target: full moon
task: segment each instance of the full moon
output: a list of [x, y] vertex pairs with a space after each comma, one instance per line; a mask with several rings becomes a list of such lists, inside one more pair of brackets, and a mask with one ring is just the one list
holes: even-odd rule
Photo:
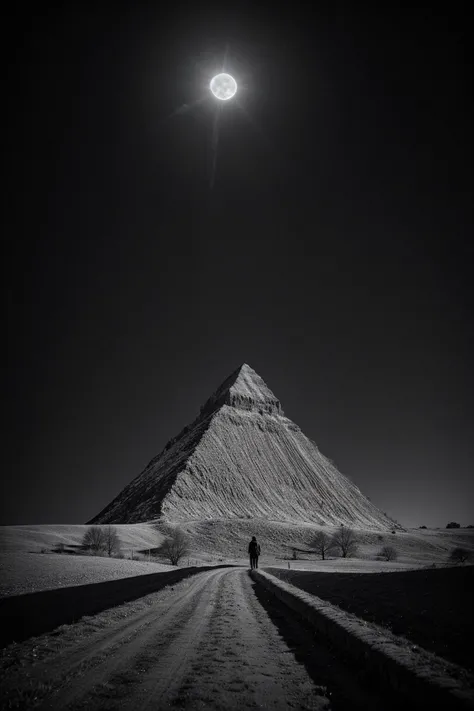
[[222, 73], [213, 77], [210, 83], [210, 87], [211, 91], [216, 98], [220, 100], [229, 100], [234, 96], [237, 90], [237, 84], [234, 78], [230, 75], [226, 73]]

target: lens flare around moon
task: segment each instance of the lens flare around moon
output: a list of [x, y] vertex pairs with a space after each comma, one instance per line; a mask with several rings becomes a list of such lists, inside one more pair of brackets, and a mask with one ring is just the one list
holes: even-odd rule
[[211, 91], [216, 98], [223, 101], [231, 99], [235, 94], [237, 90], [237, 84], [234, 78], [230, 75], [226, 73], [220, 73], [212, 78], [210, 85]]

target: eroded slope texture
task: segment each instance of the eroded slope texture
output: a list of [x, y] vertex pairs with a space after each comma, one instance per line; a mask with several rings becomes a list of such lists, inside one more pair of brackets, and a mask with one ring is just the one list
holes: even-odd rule
[[367, 499], [353, 483], [339, 472], [336, 468], [282, 411], [280, 403], [258, 375], [245, 364], [227, 379], [201, 409], [199, 417], [179, 435], [168, 443], [162, 453], [94, 519], [94, 523], [125, 523], [145, 521], [161, 516], [168, 521], [176, 522], [188, 520], [266, 518], [273, 521], [304, 522], [319, 524], [342, 524], [368, 528], [393, 528], [393, 523]]

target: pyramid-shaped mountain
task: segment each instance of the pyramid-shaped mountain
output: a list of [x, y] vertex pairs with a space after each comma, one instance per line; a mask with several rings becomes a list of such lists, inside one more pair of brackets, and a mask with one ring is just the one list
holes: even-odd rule
[[245, 519], [264, 518], [272, 521], [323, 524], [342, 524], [365, 528], [393, 528], [393, 522], [370, 502], [351, 481], [339, 472], [336, 468], [283, 412], [279, 401], [256, 372], [245, 363], [231, 374], [204, 405], [193, 423], [185, 427], [111, 503], [88, 523], [137, 523], [159, 518], [172, 522], [209, 519]]

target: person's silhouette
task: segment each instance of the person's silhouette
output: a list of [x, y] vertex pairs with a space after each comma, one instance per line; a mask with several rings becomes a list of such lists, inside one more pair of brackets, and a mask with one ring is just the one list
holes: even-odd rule
[[260, 546], [257, 541], [255, 536], [253, 536], [248, 548], [250, 559], [250, 569], [258, 569], [258, 558], [260, 554], [261, 550]]

